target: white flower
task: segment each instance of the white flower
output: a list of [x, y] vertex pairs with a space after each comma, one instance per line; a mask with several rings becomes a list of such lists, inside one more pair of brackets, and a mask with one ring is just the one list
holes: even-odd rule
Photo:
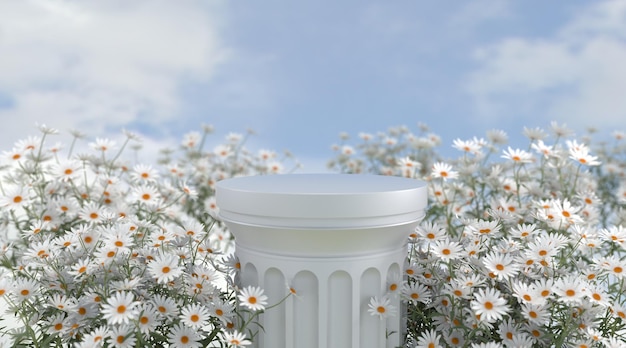
[[385, 296], [380, 297], [374, 296], [376, 297], [372, 297], [368, 306], [369, 307], [368, 312], [373, 316], [378, 316], [381, 320], [396, 315], [396, 310], [395, 306], [391, 305], [391, 302], [389, 298]]
[[236, 329], [235, 331], [222, 333], [223, 341], [227, 343], [229, 347], [241, 347], [252, 344], [251, 343], [248, 339], [247, 339], [245, 334], [237, 331]]
[[488, 254], [484, 257], [483, 262], [486, 268], [494, 275], [501, 280], [505, 280], [513, 277], [517, 274], [519, 270], [519, 266], [509, 254], [505, 254], [494, 251]]
[[199, 334], [197, 328], [186, 327], [180, 324], [176, 324], [172, 329], [168, 337], [169, 347], [174, 348], [191, 348], [202, 347], [201, 338]]
[[129, 292], [117, 292], [108, 299], [107, 303], [102, 306], [102, 312], [103, 318], [107, 320], [111, 324], [128, 324], [130, 320], [135, 318], [137, 314], [137, 308], [138, 302], [134, 301], [134, 296]]
[[148, 264], [148, 269], [157, 282], [163, 284], [167, 283], [173, 280], [182, 274], [183, 270], [178, 264], [179, 258], [178, 256], [169, 254], [161, 254], [156, 257], [156, 259]]
[[471, 307], [477, 316], [480, 316], [480, 320], [490, 323], [500, 320], [503, 316], [507, 314], [510, 308], [507, 304], [506, 299], [502, 298], [500, 291], [492, 288], [487, 288], [485, 289], [478, 289], [474, 295], [475, 299], [471, 301]]
[[440, 348], [444, 347], [440, 344], [441, 336], [434, 330], [432, 329], [427, 331], [422, 332], [415, 347], [416, 348]]
[[19, 278], [15, 280], [12, 292], [15, 296], [20, 302], [29, 299], [34, 296], [38, 294], [40, 289], [40, 284], [34, 280], [22, 278]]
[[409, 284], [405, 284], [402, 290], [402, 295], [410, 301], [421, 302], [425, 304], [429, 302], [431, 297], [431, 293], [427, 286], [417, 282]]
[[438, 162], [433, 165], [431, 175], [435, 178], [441, 178], [445, 180], [450, 179], [454, 179], [458, 177], [458, 172], [452, 170], [452, 166], [446, 163], [440, 162]]
[[265, 296], [262, 288], [258, 287], [250, 286], [243, 288], [238, 296], [241, 304], [251, 310], [256, 311], [264, 310], [267, 303], [267, 296]]
[[133, 169], [131, 173], [131, 177], [135, 182], [146, 183], [155, 183], [159, 176], [158, 172], [149, 165], [137, 164]]
[[105, 326], [101, 326], [94, 329], [88, 333], [84, 336], [80, 345], [81, 348], [102, 347], [107, 336], [107, 329]]
[[445, 262], [461, 257], [462, 247], [458, 242], [452, 241], [446, 238], [447, 239], [436, 241], [434, 245], [431, 244], [431, 249], [434, 255], [435, 255]]
[[139, 313], [137, 321], [137, 325], [140, 331], [148, 336], [160, 323], [158, 316], [158, 312], [151, 303], [146, 303], [141, 305], [138, 311]]
[[186, 306], [181, 310], [180, 317], [182, 323], [193, 328], [201, 328], [205, 326], [208, 322], [210, 318], [208, 309], [206, 307], [199, 304], [191, 304]]
[[585, 294], [583, 290], [587, 287], [585, 283], [576, 277], [572, 276], [572, 277], [563, 278], [557, 281], [555, 285], [554, 293], [558, 295], [560, 301], [565, 302], [579, 302]]
[[514, 149], [510, 147], [508, 147], [508, 149], [504, 151], [502, 158], [508, 159], [514, 162], [515, 163], [531, 163], [533, 160], [532, 154], [520, 149]]
[[133, 328], [128, 325], [121, 325], [117, 326], [109, 326], [108, 338], [107, 342], [113, 347], [120, 348], [133, 348], [135, 345], [136, 339], [133, 333]]

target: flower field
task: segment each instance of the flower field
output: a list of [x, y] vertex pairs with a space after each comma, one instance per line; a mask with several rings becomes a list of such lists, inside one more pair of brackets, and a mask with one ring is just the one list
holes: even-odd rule
[[506, 133], [496, 130], [487, 132], [486, 138], [457, 139], [451, 144], [459, 153], [458, 159], [444, 160], [435, 151], [441, 140], [425, 127], [416, 135], [402, 127], [375, 135], [360, 134], [355, 144], [346, 137], [335, 147], [336, 155], [329, 165], [337, 171], [353, 173], [374, 173], [418, 178], [429, 182], [430, 205], [423, 223], [409, 238], [409, 255], [404, 276], [388, 279], [388, 296], [402, 296], [408, 303], [408, 347], [626, 347], [626, 229], [624, 225], [626, 218], [626, 156], [625, 133], [617, 132], [604, 142], [591, 143], [591, 137], [573, 138], [570, 129], [553, 122], [549, 130], [524, 128], [523, 132], [529, 142], [525, 148], [510, 148]]
[[[0, 167], [0, 295], [8, 307], [0, 327], [9, 320], [17, 324], [0, 331], [0, 347], [133, 347], [137, 346], [200, 347], [240, 347], [249, 345], [260, 328], [254, 320], [277, 304], [269, 303], [261, 288], [239, 286], [232, 236], [216, 217], [215, 182], [235, 176], [280, 174], [298, 166], [290, 155], [267, 150], [251, 150], [246, 147], [246, 135], [230, 133], [221, 145], [205, 150], [207, 138], [213, 136], [211, 126], [184, 136], [177, 151], [163, 152], [157, 163], [136, 163], [123, 155], [141, 141], [135, 133], [125, 132], [125, 142], [118, 144], [104, 138], [89, 142], [77, 131], [67, 149], [53, 142], [57, 130], [40, 125], [39, 134], [17, 142], [14, 148], [3, 152]], [[626, 133], [616, 132], [603, 142], [594, 141], [592, 135], [576, 138], [567, 127], [553, 123], [549, 129], [524, 128], [528, 144], [523, 148], [510, 148], [505, 132], [494, 130], [481, 137], [458, 139], [446, 145], [424, 125], [415, 133], [403, 126], [376, 134], [342, 135], [327, 166], [333, 172], [397, 175], [429, 182], [429, 206], [423, 222], [415, 231], [407, 231], [408, 249], [404, 274], [392, 274], [387, 280], [387, 292], [371, 299], [368, 312], [383, 319], [391, 315], [407, 315], [406, 347], [626, 347], [626, 211]], [[457, 158], [443, 158], [437, 150], [443, 146], [456, 148]], [[392, 308], [389, 297], [400, 296], [408, 309]], [[75, 153], [75, 142], [88, 142], [89, 152]]]

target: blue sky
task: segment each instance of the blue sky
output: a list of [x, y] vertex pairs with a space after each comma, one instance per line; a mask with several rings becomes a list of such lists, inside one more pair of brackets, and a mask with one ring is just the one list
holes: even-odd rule
[[116, 137], [123, 127], [142, 134], [149, 158], [151, 149], [176, 145], [184, 133], [197, 130], [205, 123], [216, 127], [215, 145], [229, 132], [245, 133], [249, 127], [257, 132], [249, 144], [250, 148], [288, 149], [304, 163], [304, 171], [318, 171], [333, 154], [329, 147], [338, 141], [338, 133], [376, 132], [404, 124], [417, 133], [417, 122], [425, 123], [443, 139], [442, 150], [448, 153], [453, 139], [483, 136], [488, 129], [502, 129], [510, 135], [512, 146], [525, 144], [521, 134], [522, 127], [547, 127], [552, 120], [564, 123], [581, 135], [587, 126], [594, 126], [607, 136], [612, 129], [626, 130], [626, 11], [625, 1], [496, 1], [348, 0], [333, 2], [309, 1], [199, 1], [124, 1], [0, 0], [0, 121], [0, 149], [9, 150], [17, 140], [36, 133], [35, 123], [44, 123], [63, 131], [76, 127], [92, 137]]

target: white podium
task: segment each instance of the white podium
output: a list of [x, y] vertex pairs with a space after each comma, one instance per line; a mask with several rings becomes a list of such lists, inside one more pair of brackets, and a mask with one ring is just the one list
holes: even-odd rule
[[290, 286], [296, 290], [298, 296], [292, 296], [279, 306], [268, 310], [259, 317], [263, 328], [255, 338], [252, 346], [262, 348], [296, 347], [301, 348], [367, 348], [396, 347], [401, 345], [406, 319], [399, 298], [392, 298], [392, 303], [398, 310], [397, 316], [382, 320], [368, 313], [368, 305], [371, 297], [385, 295], [387, 275], [391, 272], [402, 274], [407, 251], [408, 236], [423, 217], [427, 201], [427, 188], [424, 182], [406, 178], [369, 175], [319, 174], [290, 174], [242, 177], [220, 181], [216, 186], [216, 197], [220, 218], [235, 236], [235, 252], [241, 263], [241, 286], [256, 285], [263, 287], [270, 306], [287, 296]]

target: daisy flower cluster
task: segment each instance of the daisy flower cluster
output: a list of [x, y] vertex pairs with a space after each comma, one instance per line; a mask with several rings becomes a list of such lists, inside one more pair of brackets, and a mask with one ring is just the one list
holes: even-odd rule
[[214, 217], [217, 211], [213, 196], [214, 182], [231, 176], [278, 173], [284, 170], [282, 162], [273, 151], [251, 152], [244, 147], [246, 136], [230, 133], [224, 143], [208, 151], [202, 149], [213, 128], [205, 126], [202, 132], [185, 134], [180, 150], [164, 151], [157, 166], [134, 163], [123, 156], [124, 149], [140, 147], [139, 136], [128, 131], [120, 144], [108, 139], [97, 139], [89, 144], [85, 153], [74, 154], [74, 147], [86, 137], [79, 132], [72, 132], [74, 139], [66, 152], [61, 144], [50, 145], [48, 140], [58, 133], [55, 129], [39, 125], [42, 134], [18, 141], [12, 150], [2, 152], [0, 191], [0, 297], [4, 303], [0, 323], [0, 347], [142, 347], [146, 346], [191, 347], [238, 347], [248, 345], [255, 330], [254, 317], [267, 308], [267, 299], [260, 288], [239, 288], [237, 281], [238, 261], [232, 253], [232, 236]]
[[[362, 134], [359, 145], [348, 145], [348, 136], [342, 134], [342, 144], [335, 146], [337, 156], [328, 164], [336, 170], [354, 173], [364, 172], [411, 177], [429, 182], [429, 208], [423, 221], [408, 237], [409, 250], [404, 275], [389, 275], [387, 292], [371, 299], [368, 313], [383, 318], [393, 315], [407, 315], [406, 347], [626, 347], [626, 189], [626, 145], [623, 132], [614, 132], [611, 141], [592, 143], [593, 132], [578, 139], [565, 125], [552, 123], [548, 129], [523, 128], [528, 144], [521, 148], [509, 146], [506, 132], [498, 130], [489, 131], [485, 138], [456, 139], [451, 146], [459, 152], [458, 158], [443, 160], [435, 151], [439, 137], [427, 133], [427, 127], [421, 126], [423, 135], [413, 135], [404, 127], [376, 136]], [[400, 296], [407, 307], [406, 314], [390, 306], [386, 298]]]
[[369, 174], [398, 175], [406, 177], [420, 177], [426, 174], [431, 166], [439, 160], [435, 148], [441, 144], [441, 138], [430, 131], [426, 125], [420, 123], [420, 134], [413, 134], [406, 126], [392, 127], [386, 132], [378, 132], [377, 134], [363, 133], [358, 134], [360, 143], [356, 145], [349, 144], [350, 137], [346, 132], [340, 135], [340, 143], [331, 146], [336, 156], [328, 162], [327, 166], [330, 170], [345, 173], [357, 174], [362, 173]]

